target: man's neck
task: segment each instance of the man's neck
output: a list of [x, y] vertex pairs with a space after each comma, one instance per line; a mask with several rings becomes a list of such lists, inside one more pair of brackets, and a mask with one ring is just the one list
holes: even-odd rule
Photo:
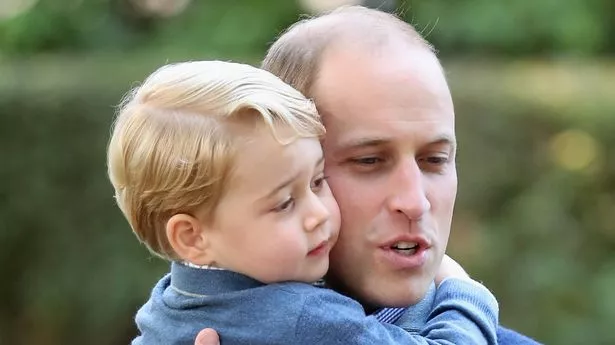
[[340, 282], [336, 279], [327, 276], [324, 280], [324, 287], [331, 289], [337, 292], [358, 302], [361, 304], [366, 314], [369, 315], [383, 308], [377, 304], [366, 302], [350, 292], [350, 289], [347, 289], [345, 285]]
[[[427, 316], [432, 307], [435, 296], [435, 284], [432, 283], [426, 293], [422, 300], [413, 305], [410, 305], [405, 308], [409, 311], [403, 313], [400, 319], [407, 320], [409, 324], [415, 325], [416, 324], [425, 324]], [[339, 282], [335, 279], [328, 278], [327, 276], [324, 282], [324, 286], [355, 300], [361, 304], [366, 314], [369, 315], [376, 314], [380, 311], [390, 307], [388, 306], [383, 306], [376, 303], [371, 303], [361, 299], [349, 292], [349, 289], [345, 288], [344, 285]], [[408, 318], [406, 314], [413, 314], [414, 316]], [[395, 319], [389, 323], [395, 323], [397, 319], [396, 317]]]
[[[435, 284], [431, 284], [424, 298], [416, 304], [408, 306], [403, 313], [396, 313], [395, 318], [389, 318], [385, 321], [388, 323], [393, 323], [400, 327], [410, 331], [419, 331], [426, 323], [430, 313], [433, 309], [433, 305], [436, 294]], [[383, 315], [387, 313], [379, 313]]]

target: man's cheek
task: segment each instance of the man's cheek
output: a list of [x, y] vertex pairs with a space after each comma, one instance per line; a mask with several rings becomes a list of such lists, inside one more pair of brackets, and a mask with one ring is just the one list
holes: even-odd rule
[[356, 188], [351, 184], [346, 184], [342, 183], [338, 184], [333, 192], [342, 213], [342, 217], [344, 217], [348, 214], [359, 213], [364, 212], [365, 204], [365, 197], [361, 188]]
[[325, 171], [325, 174], [330, 177], [328, 179], [329, 186], [333, 195], [338, 202], [346, 196], [345, 194], [348, 192], [344, 185], [344, 177], [340, 175], [335, 173], [335, 170], [331, 169], [332, 171], [329, 172]]

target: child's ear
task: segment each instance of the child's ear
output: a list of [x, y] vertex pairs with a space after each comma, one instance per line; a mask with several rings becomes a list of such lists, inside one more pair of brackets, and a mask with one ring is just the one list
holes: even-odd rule
[[198, 265], [212, 265], [215, 261], [208, 233], [201, 222], [196, 218], [187, 214], [176, 214], [167, 221], [166, 228], [166, 236], [171, 246], [179, 258], [185, 261]]

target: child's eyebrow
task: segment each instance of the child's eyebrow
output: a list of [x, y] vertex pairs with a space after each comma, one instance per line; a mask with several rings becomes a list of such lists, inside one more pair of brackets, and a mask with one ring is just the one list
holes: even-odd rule
[[276, 194], [281, 190], [292, 184], [292, 182], [298, 178], [301, 173], [301, 171], [299, 171], [291, 176], [285, 180], [266, 195], [263, 199], [268, 199], [272, 197]]

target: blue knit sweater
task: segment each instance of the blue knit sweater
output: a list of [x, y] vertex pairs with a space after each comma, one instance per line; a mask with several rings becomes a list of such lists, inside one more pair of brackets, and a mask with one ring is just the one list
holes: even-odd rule
[[[422, 301], [416, 304], [403, 309], [399, 308], [385, 308], [376, 315], [379, 320], [397, 325], [407, 331], [416, 333], [420, 332], [424, 328], [430, 317], [430, 313], [434, 305], [436, 296], [436, 290], [433, 283]], [[498, 325], [497, 332], [497, 337], [498, 345], [539, 345], [540, 343], [533, 339], [514, 331]], [[392, 310], [387, 313], [387, 309], [394, 309]], [[391, 316], [394, 314], [398, 314], [398, 316]], [[388, 313], [388, 321], [386, 316]], [[398, 309], [398, 311], [393, 310]]]
[[496, 300], [488, 290], [478, 284], [451, 278], [443, 282], [434, 294], [434, 306], [421, 333], [409, 333], [395, 326], [379, 323], [375, 317], [367, 316], [359, 303], [331, 290], [302, 283], [282, 283], [265, 285], [244, 275], [228, 271], [192, 268], [173, 262], [170, 274], [162, 278], [154, 288], [150, 300], [137, 312], [136, 321], [141, 334], [133, 341], [132, 345], [193, 345], [197, 332], [206, 327], [217, 329], [223, 345], [248, 344], [402, 344], [496, 344], [496, 332], [498, 309]]

